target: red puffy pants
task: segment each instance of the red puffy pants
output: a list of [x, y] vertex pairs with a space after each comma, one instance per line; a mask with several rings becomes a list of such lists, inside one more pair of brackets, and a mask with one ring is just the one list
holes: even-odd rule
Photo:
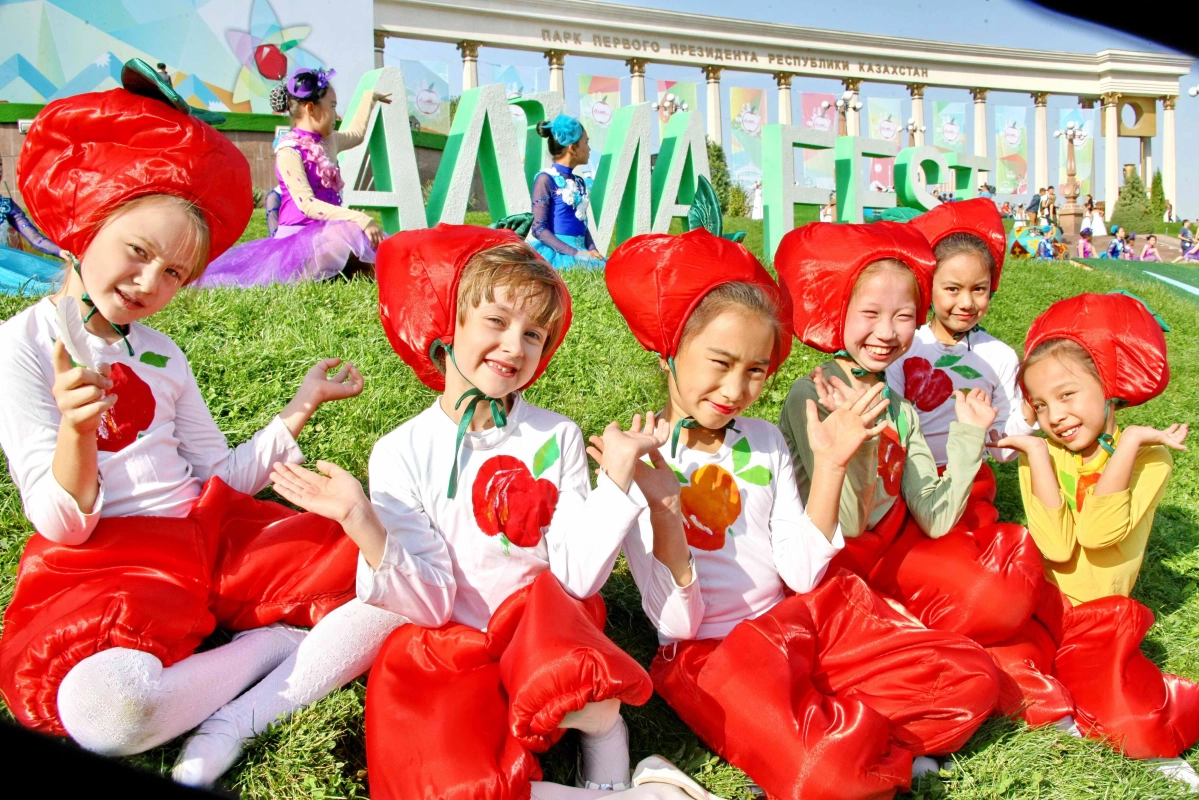
[[651, 669], [655, 687], [682, 719], [725, 759], [741, 768], [773, 798], [797, 799], [890, 797], [910, 785], [912, 756], [956, 751], [994, 709], [997, 688], [994, 665], [981, 648], [961, 636], [923, 628], [905, 618], [854, 574], [840, 569], [811, 593], [789, 597], [758, 618], [740, 622], [725, 639], [692, 641], [661, 649]]
[[1057, 588], [1046, 582], [1037, 606], [1036, 617], [1017, 639], [987, 649], [1012, 682], [1001, 687], [1001, 711], [1026, 706], [1023, 715], [1031, 723], [1051, 722], [1073, 712], [1080, 729], [1088, 736], [1107, 739], [1117, 748], [1132, 758], [1175, 757], [1199, 740], [1199, 684], [1174, 675], [1165, 674], [1141, 652], [1140, 645], [1154, 621], [1152, 611], [1131, 598], [1111, 595], [1073, 607]]
[[5, 613], [3, 637], [0, 641], [0, 693], [21, 724], [48, 733], [67, 735], [58, 718], [56, 698], [60, 682], [77, 662], [114, 646], [151, 653], [167, 667], [191, 655], [217, 625], [232, 630], [251, 629], [279, 621], [306, 627], [353, 597], [357, 550], [337, 523], [245, 495], [216, 478], [208, 480], [188, 518], [130, 517], [101, 519], [87, 542], [78, 546], [60, 546], [36, 534], [29, 540], [22, 557], [13, 598]]
[[1034, 541], [1023, 526], [997, 522], [998, 512], [993, 503], [997, 486], [992, 470], [985, 463], [976, 475], [972, 492], [960, 522], [944, 536], [933, 540], [909, 517], [901, 534], [870, 569], [867, 580], [873, 588], [897, 600], [930, 628], [958, 633], [986, 646], [1016, 637], [1031, 618], [1044, 577], [1041, 557]]
[[366, 743], [372, 798], [387, 800], [480, 800], [528, 800], [531, 782], [542, 774], [535, 753], [544, 752], [566, 732], [558, 727], [567, 713], [582, 709], [585, 704], [615, 698], [628, 705], [643, 705], [652, 694], [652, 684], [644, 669], [603, 634], [606, 610], [598, 594], [581, 602], [569, 596], [549, 570], [524, 589], [508, 598], [493, 614], [486, 633], [455, 622], [433, 630], [405, 624], [390, 635], [377, 658], [369, 679], [366, 706]]

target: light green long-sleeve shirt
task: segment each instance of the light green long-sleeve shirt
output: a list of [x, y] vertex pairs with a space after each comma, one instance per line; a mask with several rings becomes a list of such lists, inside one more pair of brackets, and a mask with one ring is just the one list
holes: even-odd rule
[[[951, 423], [947, 443], [948, 462], [944, 474], [939, 476], [936, 463], [921, 431], [918, 413], [909, 401], [895, 395], [892, 402], [897, 404], [904, 423], [888, 422], [901, 436], [906, 455], [901, 483], [901, 491], [909, 511], [921, 528], [932, 538], [942, 537], [956, 524], [965, 509], [975, 476], [983, 461], [985, 432], [977, 426], [955, 422]], [[839, 520], [844, 537], [855, 537], [875, 526], [893, 505], [895, 497], [886, 493], [878, 468], [879, 437], [867, 441], [850, 460], [840, 499]], [[815, 460], [806, 433], [806, 400], [811, 399], [816, 403], [820, 420], [830, 413], [819, 405], [814, 380], [804, 376], [793, 384], [783, 408], [779, 424], [791, 452], [800, 496], [807, 503]], [[822, 365], [826, 378], [837, 377], [849, 384], [849, 378], [834, 360]]]

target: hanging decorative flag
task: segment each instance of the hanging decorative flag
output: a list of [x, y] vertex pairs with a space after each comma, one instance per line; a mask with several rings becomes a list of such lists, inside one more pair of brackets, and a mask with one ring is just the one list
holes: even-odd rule
[[[591, 151], [602, 154], [607, 131], [615, 110], [621, 107], [620, 79], [614, 77], [579, 75], [580, 120], [588, 135]], [[594, 174], [595, 164], [581, 166], [578, 170], [579, 175]]]
[[934, 145], [943, 151], [965, 152], [965, 102], [934, 102]]
[[[804, 92], [800, 94], [800, 103], [803, 125], [814, 130], [836, 134], [838, 130], [835, 106], [836, 96], [829, 94]], [[825, 189], [832, 191], [836, 188], [834, 151], [830, 149], [817, 150], [803, 149], [804, 174], [803, 183], [806, 186]]]
[[[493, 64], [492, 69], [492, 82], [504, 84], [509, 101], [538, 91], [538, 74], [535, 68], [524, 66]], [[524, 110], [518, 105], [510, 104], [509, 107], [518, 141], [523, 143], [526, 135], [527, 119]], [[520, 149], [522, 163], [524, 159], [523, 144]]]
[[657, 114], [659, 122], [659, 137], [663, 134], [670, 116], [666, 111], [666, 100], [668, 95], [672, 95], [676, 103], [680, 105], [685, 104], [691, 112], [698, 111], [697, 92], [697, 85], [692, 82], [657, 80], [657, 100], [659, 104], [659, 110]]
[[766, 90], [741, 87], [730, 87], [730, 111], [733, 138], [729, 161], [730, 178], [749, 193], [761, 178], [761, 132], [766, 120], [767, 109]]
[[[1083, 200], [1087, 194], [1093, 193], [1094, 159], [1094, 140], [1096, 113], [1094, 109], [1075, 109], [1059, 109], [1059, 130], [1065, 131], [1070, 122], [1074, 122], [1076, 128], [1082, 130], [1083, 138], [1075, 140], [1075, 155], [1076, 177], [1080, 184], [1079, 203]], [[1067, 182], [1067, 145], [1065, 137], [1059, 137], [1059, 176], [1057, 193], [1064, 197], [1064, 186]]]
[[996, 140], [996, 175], [995, 184], [997, 193], [1022, 195], [1028, 193], [1027, 174], [1027, 107], [995, 106]]
[[410, 112], [410, 124], [413, 130], [443, 134], [448, 134], [450, 129], [449, 88], [449, 68], [446, 62], [402, 60], [401, 64]]
[[[902, 129], [900, 100], [896, 98], [881, 98], [869, 97], [867, 101], [870, 134], [871, 138], [885, 140], [901, 146], [900, 135]], [[894, 189], [894, 158], [872, 158], [870, 169], [870, 189], [877, 191], [888, 191]]]

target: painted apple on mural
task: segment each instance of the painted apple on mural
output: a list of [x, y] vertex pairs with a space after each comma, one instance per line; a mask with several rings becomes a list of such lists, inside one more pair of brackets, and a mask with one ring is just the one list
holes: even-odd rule
[[437, 93], [429, 89], [422, 89], [415, 93], [415, 104], [419, 112], [423, 114], [430, 115], [435, 114], [438, 110], [441, 104], [441, 100]]
[[595, 102], [592, 107], [592, 111], [591, 116], [594, 121], [602, 125], [607, 125], [611, 120], [613, 113], [612, 106], [601, 100]]
[[1019, 145], [1021, 137], [1021, 133], [1020, 129], [1016, 127], [1015, 122], [1011, 123], [1005, 128], [1003, 133], [1006, 144], [1014, 148]]
[[944, 122], [942, 128], [942, 133], [944, 138], [947, 143], [952, 143], [956, 142], [960, 134], [960, 127], [956, 122], [951, 119]]
[[287, 56], [274, 44], [260, 44], [255, 50], [254, 57], [255, 63], [261, 75], [270, 80], [279, 80], [287, 76]]
[[881, 139], [888, 140], [893, 140], [897, 133], [897, 127], [894, 121], [889, 116], [879, 121], [879, 133]]

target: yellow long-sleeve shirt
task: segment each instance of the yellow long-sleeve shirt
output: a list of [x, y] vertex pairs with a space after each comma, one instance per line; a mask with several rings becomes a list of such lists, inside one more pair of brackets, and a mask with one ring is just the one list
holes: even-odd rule
[[[1160, 501], [1172, 469], [1173, 461], [1168, 449], [1160, 444], [1139, 448], [1128, 490], [1098, 497], [1094, 496], [1094, 486], [1111, 457], [1104, 451], [1087, 464], [1080, 456], [1053, 442], [1048, 442], [1049, 452], [1057, 474], [1062, 499], [1058, 509], [1047, 508], [1033, 493], [1030, 468], [1026, 457], [1021, 455], [1019, 463], [1020, 486], [1030, 533], [1041, 551], [1046, 577], [1062, 590], [1074, 605], [1110, 595], [1128, 596], [1137, 580], [1157, 506]], [[1114, 435], [1118, 447], [1120, 433]]]

